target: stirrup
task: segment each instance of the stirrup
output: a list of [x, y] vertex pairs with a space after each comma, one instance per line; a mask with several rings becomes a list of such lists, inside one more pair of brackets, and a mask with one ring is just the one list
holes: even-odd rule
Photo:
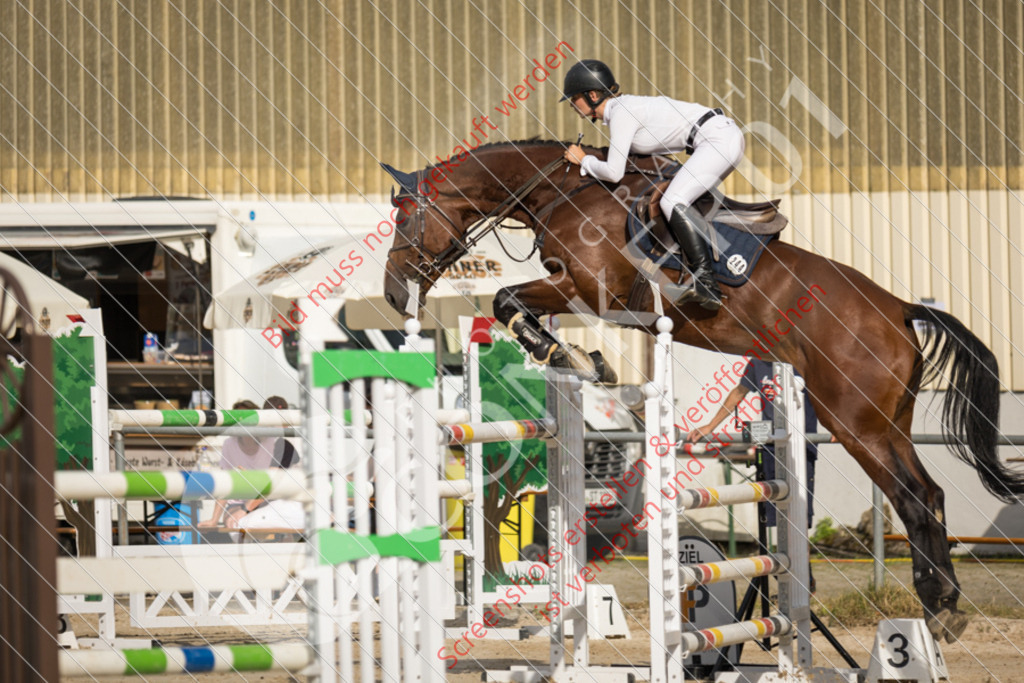
[[710, 286], [700, 280], [694, 275], [687, 284], [677, 283], [671, 283], [663, 286], [663, 291], [676, 307], [691, 302], [698, 304], [706, 310], [715, 311], [719, 310], [722, 304], [720, 291], [711, 273], [707, 275], [711, 278], [712, 285]]

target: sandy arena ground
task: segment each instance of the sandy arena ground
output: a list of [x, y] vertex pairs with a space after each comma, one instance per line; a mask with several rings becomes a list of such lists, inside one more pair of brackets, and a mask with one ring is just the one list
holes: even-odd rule
[[[952, 682], [1024, 681], [1024, 620], [974, 614], [961, 642], [942, 645]], [[594, 664], [633, 664], [643, 666], [649, 662], [649, 641], [646, 637], [647, 607], [646, 561], [619, 561], [605, 570], [602, 580], [615, 586], [630, 623], [633, 638], [592, 642], [591, 655]], [[963, 591], [961, 605], [990, 615], [1014, 607], [1024, 612], [1024, 563], [956, 564]], [[479, 641], [449, 674], [449, 680], [464, 683], [480, 680], [483, 669], [501, 670], [515, 664], [546, 664], [549, 642], [540, 636], [519, 642]], [[817, 597], [825, 600], [870, 584], [871, 564], [832, 564], [818, 560], [813, 566], [818, 586]], [[256, 637], [270, 642], [295, 637], [282, 629], [258, 629], [247, 633], [231, 628], [205, 630], [201, 635], [183, 631], [163, 631], [155, 635], [166, 645], [189, 645], [251, 642]], [[829, 627], [862, 667], [867, 668], [874, 639], [874, 626], [846, 628], [833, 622]], [[200, 677], [174, 676], [152, 677], [162, 681], [256, 681], [271, 683], [306, 679], [277, 673], [242, 673]], [[842, 661], [821, 635], [814, 634], [815, 666], [843, 666]], [[910, 584], [910, 564], [889, 563], [887, 580]], [[771, 662], [771, 655], [748, 645], [742, 658], [745, 663]], [[143, 632], [127, 629], [127, 614], [118, 614], [119, 634], [145, 636]], [[523, 610], [518, 616], [517, 625], [537, 625], [538, 617]], [[137, 682], [139, 678], [106, 678], [102, 680]], [[85, 635], [84, 624], [77, 621], [76, 632]]]

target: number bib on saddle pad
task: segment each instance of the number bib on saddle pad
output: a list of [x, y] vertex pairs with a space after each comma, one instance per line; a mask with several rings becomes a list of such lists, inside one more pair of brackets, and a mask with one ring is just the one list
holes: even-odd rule
[[[723, 284], [734, 287], [740, 286], [748, 280], [766, 245], [778, 235], [760, 235], [737, 229], [719, 222], [711, 222], [714, 229], [711, 241], [713, 258], [712, 265], [716, 279]], [[630, 211], [627, 224], [631, 251], [640, 258], [648, 258], [659, 266], [679, 270], [685, 266], [683, 258], [676, 248], [674, 240], [665, 228], [663, 218], [653, 221], [648, 218], [649, 192], [635, 199]]]

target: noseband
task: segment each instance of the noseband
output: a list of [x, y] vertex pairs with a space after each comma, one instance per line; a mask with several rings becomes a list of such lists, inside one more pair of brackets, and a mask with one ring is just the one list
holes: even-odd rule
[[[415, 212], [404, 220], [412, 220], [412, 235], [408, 235], [409, 230], [396, 228], [396, 237], [400, 236], [406, 243], [402, 245], [395, 244], [389, 252], [388, 261], [391, 262], [393, 253], [409, 249], [414, 250], [418, 258], [415, 262], [405, 261], [417, 272], [413, 280], [418, 283], [435, 281], [448, 266], [459, 257], [451, 258], [449, 253], [458, 244], [454, 238], [448, 247], [439, 252], [430, 251], [424, 247], [425, 216], [429, 210], [435, 210], [458, 234], [459, 228], [446, 213], [439, 208], [434, 200], [418, 192], [408, 191], [404, 188], [397, 196], [392, 189], [392, 204], [404, 211], [405, 202], [412, 201], [416, 207]], [[415, 175], [415, 183], [412, 188], [419, 188], [424, 172], [419, 170]]]
[[[424, 248], [424, 238], [426, 215], [428, 211], [434, 210], [450, 225], [457, 235], [461, 228], [437, 205], [436, 201], [417, 191], [405, 189], [396, 196], [392, 190], [392, 204], [401, 208], [402, 200], [415, 202], [416, 210], [409, 220], [413, 221], [411, 237], [406, 230], [396, 229], [396, 236], [401, 236], [406, 244], [393, 246], [388, 255], [389, 263], [394, 252], [411, 249], [417, 253], [418, 261], [410, 264], [416, 275], [409, 279], [418, 284], [432, 284], [463, 255], [490, 233], [494, 231], [541, 182], [555, 170], [567, 162], [561, 156], [544, 167], [527, 182], [503, 201], [460, 237], [452, 237], [448, 246], [437, 253]], [[426, 171], [418, 171], [415, 175], [416, 182], [412, 187], [417, 190]], [[438, 192], [438, 196], [456, 198], [456, 195], [443, 195]]]

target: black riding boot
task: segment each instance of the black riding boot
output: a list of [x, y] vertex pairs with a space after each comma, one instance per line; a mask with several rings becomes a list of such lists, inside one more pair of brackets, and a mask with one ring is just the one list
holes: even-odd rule
[[689, 286], [683, 286], [684, 270], [681, 274], [679, 284], [664, 288], [678, 306], [691, 300], [708, 310], [718, 310], [721, 306], [721, 291], [712, 271], [710, 246], [702, 233], [711, 228], [695, 209], [689, 209], [677, 204], [674, 208], [668, 224], [673, 235], [679, 244], [686, 258], [693, 276]]

